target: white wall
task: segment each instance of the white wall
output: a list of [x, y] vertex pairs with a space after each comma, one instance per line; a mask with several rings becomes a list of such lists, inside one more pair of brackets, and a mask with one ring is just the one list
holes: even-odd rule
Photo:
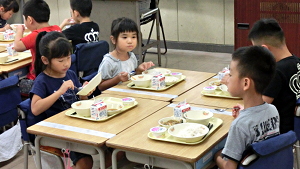
[[[232, 45], [234, 44], [234, 0], [160, 0], [160, 8], [167, 41], [178, 41], [202, 43]], [[55, 24], [59, 25], [63, 19], [70, 17], [69, 0], [44, 0], [49, 4], [51, 11], [50, 24]], [[109, 6], [105, 5], [105, 1], [99, 0], [93, 2], [94, 6], [91, 18], [95, 21], [102, 21], [106, 19], [108, 15], [114, 15], [110, 13]], [[104, 24], [100, 25], [100, 34], [109, 31], [111, 21], [108, 21]], [[145, 38], [149, 30], [150, 24], [140, 27]], [[108, 39], [107, 34], [101, 34], [103, 35], [102, 39]], [[127, 14], [131, 12], [127, 10]], [[126, 11], [126, 8], [121, 10]]]

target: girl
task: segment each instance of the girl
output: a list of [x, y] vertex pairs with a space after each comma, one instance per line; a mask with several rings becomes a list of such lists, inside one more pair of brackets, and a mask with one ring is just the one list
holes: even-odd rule
[[111, 34], [110, 39], [115, 48], [113, 51], [105, 55], [99, 67], [98, 72], [101, 72], [102, 76], [102, 82], [98, 86], [99, 90], [103, 91], [109, 88], [118, 84], [118, 83], [127, 81], [130, 79], [128, 78], [129, 74], [134, 71], [138, 74], [148, 69], [153, 66], [154, 66], [153, 62], [144, 62], [138, 66], [138, 62], [133, 52], [131, 52], [136, 46], [138, 42], [138, 38], [139, 34], [138, 28], [135, 22], [128, 18], [123, 17], [117, 19], [112, 22], [111, 29]]
[[[55, 31], [47, 33], [42, 31], [37, 37], [36, 42], [36, 50], [35, 71], [36, 75], [38, 75], [34, 82], [34, 85], [30, 93], [31, 101], [31, 105], [32, 113], [36, 116], [45, 113], [47, 118], [71, 107], [71, 104], [78, 100], [78, 97], [76, 96], [77, 90], [81, 85], [75, 73], [69, 69], [71, 65], [71, 57], [72, 47], [71, 45], [63, 34]], [[71, 158], [76, 168], [92, 168], [93, 162], [92, 157], [89, 155], [73, 152], [71, 152]], [[80, 99], [88, 99], [87, 96], [80, 96]]]
[[13, 14], [18, 12], [19, 10], [19, 5], [16, 0], [0, 0], [0, 31], [3, 32], [7, 30], [8, 29], [12, 29], [8, 23], [7, 25], [7, 20], [11, 18], [13, 15]]

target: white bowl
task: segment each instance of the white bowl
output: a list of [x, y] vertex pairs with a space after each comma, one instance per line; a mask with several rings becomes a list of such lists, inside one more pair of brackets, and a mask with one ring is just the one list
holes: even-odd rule
[[181, 79], [182, 75], [182, 73], [178, 72], [171, 72], [170, 75], [178, 78], [179, 79]]
[[110, 116], [120, 112], [124, 107], [124, 105], [123, 104], [115, 103], [107, 103], [107, 110], [108, 116]]
[[186, 123], [186, 119], [178, 117], [170, 116], [172, 117], [165, 117], [159, 120], [158, 122], [160, 126], [168, 128], [173, 125], [182, 123]]
[[152, 76], [153, 75], [148, 75], [144, 74], [146, 75], [136, 75], [131, 77], [132, 82], [136, 85], [134, 86], [141, 87], [145, 87], [145, 88], [149, 87], [151, 82]]
[[210, 120], [213, 116], [213, 113], [209, 111], [205, 110], [191, 110], [187, 112], [184, 115], [185, 119], [186, 117], [187, 122], [198, 123], [205, 125], [205, 126], [208, 125], [208, 124]]
[[176, 83], [179, 79], [177, 77], [171, 76], [165, 76], [165, 84], [168, 86]]
[[0, 53], [0, 63], [5, 63], [8, 59], [8, 54], [6, 53]]
[[127, 106], [133, 106], [135, 101], [135, 99], [131, 97], [125, 97], [127, 98], [122, 98], [123, 105], [126, 107]]
[[216, 92], [214, 91], [218, 88], [215, 86], [207, 86], [203, 88], [203, 91], [207, 93], [212, 94]]
[[90, 109], [91, 105], [95, 102], [92, 100], [81, 100], [83, 101], [78, 101], [73, 103], [71, 106], [79, 116], [89, 117], [91, 116]]
[[165, 135], [165, 131], [166, 133], [167, 128], [163, 127], [152, 127], [150, 130], [150, 131], [154, 137], [159, 138], [166, 136]]
[[142, 74], [147, 74], [152, 75], [163, 74], [164, 76], [169, 75], [170, 75], [171, 71], [169, 69], [159, 68], [155, 68], [153, 69], [149, 69], [145, 71], [142, 72]]
[[175, 138], [176, 140], [186, 142], [196, 142], [201, 140], [209, 131], [208, 127], [204, 125], [196, 123], [180, 123], [182, 124], [177, 124], [170, 127], [169, 126], [168, 133]]
[[212, 86], [219, 86], [223, 85], [221, 82], [221, 80], [216, 80], [209, 82], [209, 85]]

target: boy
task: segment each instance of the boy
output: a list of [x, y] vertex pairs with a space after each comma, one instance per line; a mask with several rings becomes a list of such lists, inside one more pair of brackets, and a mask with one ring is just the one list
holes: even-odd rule
[[[74, 24], [74, 25], [68, 28], [63, 31], [67, 38], [72, 41], [73, 49], [74, 50], [75, 50], [75, 46], [80, 43], [95, 42], [99, 40], [99, 28], [98, 24], [92, 21], [91, 22], [90, 16], [92, 8], [92, 1], [90, 0], [70, 0], [71, 14], [72, 18], [70, 19], [66, 19], [61, 23], [60, 28], [62, 29], [67, 25]], [[73, 23], [71, 22], [75, 22], [75, 24]]]
[[15, 1], [17, 0], [0, 0], [0, 32], [4, 32], [8, 29], [12, 29], [8, 23], [7, 25], [7, 20], [11, 18], [13, 14], [18, 12], [19, 10], [19, 4]]
[[[273, 56], [266, 48], [259, 46], [253, 46], [249, 47], [243, 47], [236, 50], [232, 55], [232, 60], [230, 66], [230, 72], [229, 77], [227, 80], [228, 90], [232, 96], [244, 98], [244, 108], [233, 122], [232, 122], [224, 148], [215, 154], [215, 161], [219, 168], [236, 169], [244, 151], [247, 145], [264, 140], [268, 138], [279, 134], [279, 116], [278, 112], [274, 106], [263, 101], [262, 96], [263, 91], [267, 87], [273, 76], [275, 71], [275, 61]], [[222, 150], [222, 157], [220, 156]]]
[[27, 79], [22, 79], [20, 83], [21, 94], [22, 93], [28, 95], [30, 90], [32, 86], [33, 80], [34, 80], [36, 76], [34, 72], [34, 65], [36, 53], [36, 38], [39, 32], [47, 31], [48, 32], [53, 31], [57, 31], [61, 32], [61, 31], [60, 27], [56, 25], [52, 26], [50, 26], [48, 22], [50, 17], [50, 10], [48, 5], [45, 1], [41, 0], [28, 0], [23, 7], [23, 14], [25, 26], [32, 32], [28, 35], [24, 37], [23, 36], [24, 31], [25, 29], [22, 25], [18, 25], [16, 29], [16, 33], [14, 43], [14, 47], [16, 51], [21, 52], [29, 49], [31, 51], [32, 57], [32, 61], [30, 66], [29, 67], [29, 72], [27, 75]]
[[285, 133], [289, 131], [294, 129], [294, 112], [296, 104], [296, 94], [299, 90], [293, 85], [292, 81], [297, 81], [297, 74], [300, 73], [297, 66], [300, 63], [299, 58], [290, 53], [288, 49], [286, 44], [283, 30], [275, 19], [261, 19], [255, 23], [249, 33], [248, 37], [251, 41], [253, 45], [259, 45], [269, 49], [274, 56], [276, 61], [276, 69], [275, 76], [272, 80], [270, 84], [263, 93], [263, 100], [268, 103], [272, 103], [277, 109], [279, 113], [280, 117], [280, 133]]

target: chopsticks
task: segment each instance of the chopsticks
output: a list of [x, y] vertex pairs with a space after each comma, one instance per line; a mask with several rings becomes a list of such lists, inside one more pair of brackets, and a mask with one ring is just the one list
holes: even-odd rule
[[205, 137], [202, 138], [202, 141], [208, 134], [211, 129], [212, 129], [213, 125], [214, 124], [208, 123], [207, 127], [208, 127], [209, 130], [207, 134], [203, 136]]

